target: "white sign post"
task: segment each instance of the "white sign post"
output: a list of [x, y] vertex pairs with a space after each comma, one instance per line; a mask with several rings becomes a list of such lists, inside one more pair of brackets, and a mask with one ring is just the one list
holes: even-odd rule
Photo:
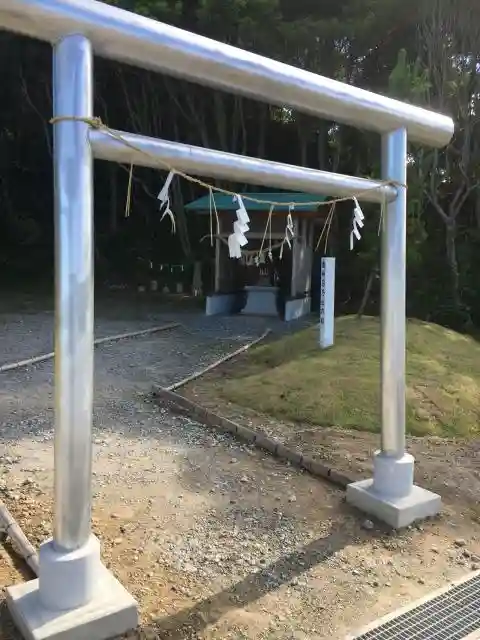
[[321, 284], [320, 307], [320, 346], [323, 350], [334, 345], [334, 317], [335, 295], [335, 258], [322, 258], [321, 263]]

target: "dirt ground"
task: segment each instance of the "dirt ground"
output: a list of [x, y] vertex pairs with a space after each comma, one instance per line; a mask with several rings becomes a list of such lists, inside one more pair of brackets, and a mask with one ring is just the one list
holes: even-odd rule
[[[245, 425], [254, 427], [281, 441], [285, 445], [324, 462], [334, 469], [345, 473], [354, 480], [371, 477], [373, 470], [373, 454], [379, 447], [379, 435], [350, 430], [281, 421], [223, 400], [215, 391], [222, 383], [222, 379], [233, 365], [227, 364], [197, 381], [179, 389], [180, 393], [223, 416]], [[441, 494], [447, 511], [454, 507], [458, 517], [470, 519], [474, 524], [480, 525], [480, 504], [478, 498], [480, 491], [480, 440], [446, 439], [438, 437], [407, 437], [407, 449], [415, 458], [415, 481], [422, 486]]]
[[[188, 313], [182, 315], [183, 329], [99, 347], [96, 352], [96, 389], [94, 419], [94, 531], [101, 538], [104, 561], [139, 601], [142, 623], [130, 638], [288, 640], [343, 638], [347, 632], [472, 570], [480, 560], [480, 528], [472, 501], [479, 492], [478, 451], [458, 449], [454, 462], [443, 444], [417, 443], [418, 472], [427, 476], [421, 484], [441, 488], [447, 504], [443, 516], [400, 533], [391, 533], [343, 504], [343, 492], [224, 435], [154, 405], [148, 396], [152, 383], [169, 384], [261, 334], [267, 325], [262, 320], [238, 318], [204, 320]], [[0, 390], [0, 494], [34, 545], [51, 535], [51, 494], [53, 461], [52, 362], [2, 375]], [[52, 315], [48, 312], [8, 313], [0, 317], [0, 363], [50, 350]], [[317, 453], [333, 459], [366, 476], [373, 439], [333, 433], [326, 434]], [[118, 333], [173, 320], [172, 314], [156, 310], [147, 312], [137, 310], [98, 314], [96, 334]], [[22, 566], [0, 545], [0, 588], [26, 578]], [[19, 640], [4, 607], [0, 606], [0, 640]], [[313, 449], [319, 445], [312, 431], [292, 435], [287, 426], [277, 426]], [[429, 455], [435, 457], [435, 478], [428, 476]], [[266, 418], [243, 414], [243, 420], [266, 422]], [[223, 412], [238, 416], [238, 408], [223, 407]], [[199, 384], [186, 392], [201, 393]]]

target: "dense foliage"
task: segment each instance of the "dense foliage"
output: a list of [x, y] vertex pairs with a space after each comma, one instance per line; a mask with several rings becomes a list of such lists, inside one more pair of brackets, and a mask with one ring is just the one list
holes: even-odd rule
[[[458, 124], [453, 144], [437, 153], [412, 147], [409, 171], [408, 313], [459, 327], [480, 323], [480, 194], [479, 188], [480, 132], [478, 125], [480, 85], [480, 6], [465, 0], [228, 0], [114, 0], [119, 6], [351, 83], [450, 113]], [[229, 151], [362, 176], [379, 176], [379, 136], [370, 134], [159, 75], [97, 59], [96, 64], [96, 113], [112, 127]], [[0, 119], [0, 262], [2, 278], [51, 276], [53, 241], [51, 139], [51, 49], [44, 44], [1, 32], [0, 37], [2, 96]], [[200, 253], [198, 220], [183, 215], [183, 203], [204, 194], [185, 182], [175, 181], [174, 202], [179, 231], [173, 242], [168, 221], [160, 224], [156, 199], [164, 174], [152, 170], [134, 169], [131, 216], [124, 217], [129, 168], [97, 163], [95, 185], [96, 207], [95, 213], [97, 273], [101, 279], [126, 279], [148, 262], [188, 262]], [[339, 301], [358, 309], [367, 283], [378, 267], [378, 210], [371, 208], [367, 233], [353, 255], [347, 250], [351, 208], [339, 206], [328, 249], [339, 258]]]

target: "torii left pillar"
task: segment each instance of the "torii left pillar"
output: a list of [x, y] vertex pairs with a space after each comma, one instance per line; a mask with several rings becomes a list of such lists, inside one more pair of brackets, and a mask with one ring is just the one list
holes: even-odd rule
[[90, 43], [84, 36], [74, 34], [64, 38], [54, 47], [54, 115], [58, 119], [54, 127], [55, 225], [56, 247], [55, 388], [55, 483], [54, 536], [39, 547], [39, 578], [7, 589], [7, 604], [15, 622], [26, 640], [104, 640], [123, 634], [138, 624], [137, 603], [101, 562], [99, 540], [91, 533], [91, 488], [94, 330], [93, 325], [93, 162], [88, 123], [71, 118], [91, 118], [93, 114], [93, 56]]

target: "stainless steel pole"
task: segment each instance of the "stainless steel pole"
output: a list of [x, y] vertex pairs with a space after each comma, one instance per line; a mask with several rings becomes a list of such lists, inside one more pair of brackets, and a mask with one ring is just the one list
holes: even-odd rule
[[[91, 434], [93, 391], [93, 191], [93, 163], [88, 134], [88, 125], [81, 122], [59, 120], [54, 125], [55, 246], [56, 309], [55, 314], [55, 487], [54, 542], [56, 547], [65, 550], [74, 550], [86, 543], [90, 534], [91, 496]], [[54, 47], [53, 73], [54, 117], [71, 116], [91, 117], [93, 113], [93, 57], [90, 42], [82, 35], [69, 35], [58, 42]]]
[[158, 168], [161, 163], [187, 173], [230, 180], [240, 183], [257, 184], [284, 189], [299, 190], [312, 194], [328, 195], [332, 197], [350, 197], [355, 195], [359, 200], [378, 203], [382, 202], [386, 197], [388, 201], [396, 199], [396, 188], [381, 181], [339, 174], [331, 172], [302, 167], [215, 150], [118, 131], [112, 131], [114, 136], [120, 136], [127, 144], [104, 131], [92, 129], [90, 133], [90, 140], [95, 158], [119, 163]]
[[[397, 199], [387, 204], [383, 222], [381, 254], [381, 413], [382, 417], [381, 432], [381, 448], [383, 453], [397, 457], [403, 456], [405, 449], [405, 361], [406, 339], [406, 216], [407, 198], [406, 187], [399, 186]], [[406, 185], [407, 175], [407, 133], [404, 127], [382, 137], [382, 171], [384, 180], [393, 180], [402, 185]]]

